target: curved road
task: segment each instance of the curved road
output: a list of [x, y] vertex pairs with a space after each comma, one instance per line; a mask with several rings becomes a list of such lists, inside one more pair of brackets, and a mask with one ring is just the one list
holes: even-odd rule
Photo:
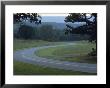
[[37, 52], [38, 50], [47, 48], [52, 47], [63, 46], [76, 44], [74, 43], [68, 43], [64, 45], [59, 45], [49, 46], [45, 46], [32, 48], [21, 50], [16, 51], [14, 54], [14, 59], [20, 61], [33, 64], [47, 67], [55, 68], [67, 70], [79, 71], [84, 72], [93, 73], [97, 73], [97, 65], [95, 64], [81, 63], [76, 62], [62, 61], [58, 60], [50, 59], [39, 57], [34, 54], [36, 50]]

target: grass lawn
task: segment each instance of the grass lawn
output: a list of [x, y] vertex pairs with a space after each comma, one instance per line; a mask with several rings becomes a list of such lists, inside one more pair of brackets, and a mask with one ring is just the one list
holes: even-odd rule
[[14, 75], [95, 75], [97, 74], [83, 72], [75, 71], [68, 71], [57, 69], [49, 68], [36, 65], [29, 64], [22, 62], [14, 61]]
[[41, 57], [45, 57], [51, 59], [56, 59], [68, 61], [87, 63], [97, 63], [97, 57], [95, 56], [90, 56], [86, 55], [90, 52], [91, 52], [92, 48], [95, 48], [96, 47], [95, 43], [89, 43], [86, 41], [79, 41], [81, 42], [76, 42], [75, 41], [76, 45], [71, 45], [63, 46], [48, 48], [40, 50], [37, 52], [36, 51], [36, 55], [37, 55]]
[[66, 42], [51, 42], [40, 40], [26, 40], [14, 39], [14, 52], [16, 50], [28, 48], [42, 46], [46, 46], [51, 45], [62, 44]]
[[[38, 66], [38, 65], [32, 65], [33, 64], [23, 63], [24, 62], [14, 61], [14, 75], [97, 75], [92, 73], [79, 72], [79, 71], [65, 71], [65, 70], [61, 70], [61, 69], [54, 69], [54, 68], [45, 68], [46, 67]], [[60, 58], [60, 59], [62, 59], [62, 60], [66, 60], [67, 58], [64, 58], [66, 54], [68, 55], [68, 54], [73, 54], [73, 52], [76, 53], [75, 51], [73, 51], [73, 48], [75, 48], [76, 46], [75, 47], [74, 46], [67, 46], [67, 47], [48, 48], [48, 49], [40, 50], [38, 54], [39, 56], [42, 56], [42, 57], [48, 57], [49, 58], [49, 57], [53, 57], [59, 59], [59, 57], [62, 57], [62, 58]], [[65, 42], [48, 42], [48, 41], [42, 41], [42, 40], [18, 40], [16, 39], [14, 40], [14, 51], [19, 50], [19, 49], [31, 48], [31, 47], [45, 46], [46, 45], [48, 46], [49, 45], [65, 44]], [[82, 44], [82, 42], [76, 42], [76, 43], [79, 43], [79, 46], [83, 46], [81, 45]], [[70, 59], [68, 58], [68, 60], [73, 61], [73, 59], [71, 58]], [[88, 48], [86, 48], [88, 52]], [[78, 49], [77, 52], [79, 52]], [[71, 47], [73, 47], [72, 49]], [[63, 57], [64, 59], [62, 59]], [[78, 60], [78, 59], [75, 59]], [[93, 46], [95, 46], [93, 45]], [[44, 52], [42, 53], [42, 52]], [[83, 43], [84, 44], [84, 43]], [[86, 43], [85, 43], [86, 44]], [[69, 47], [70, 47], [70, 48]], [[90, 49], [89, 49], [90, 50]], [[83, 52], [83, 51], [82, 51]]]

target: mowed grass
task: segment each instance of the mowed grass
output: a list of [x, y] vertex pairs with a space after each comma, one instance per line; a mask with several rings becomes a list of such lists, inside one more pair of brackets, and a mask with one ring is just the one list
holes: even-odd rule
[[75, 42], [75, 45], [71, 45], [63, 46], [48, 48], [40, 50], [37, 52], [36, 51], [36, 55], [40, 56], [41, 57], [45, 57], [51, 59], [55, 59], [67, 61], [79, 62], [86, 63], [97, 63], [97, 57], [95, 56], [88, 56], [88, 53], [91, 52], [92, 48], [96, 48], [96, 44], [94, 43], [90, 43], [86, 41], [82, 41], [78, 42]]
[[14, 44], [13, 42], [14, 48], [13, 46], [14, 50], [14, 51], [22, 49], [35, 47], [42, 46], [56, 45], [59, 44], [57, 45], [61, 44], [64, 44], [66, 42], [51, 42], [40, 40], [26, 40], [14, 39]]
[[90, 73], [75, 71], [67, 71], [59, 69], [50, 68], [37, 65], [28, 64], [23, 62], [15, 61], [14, 62], [14, 75], [96, 75], [96, 73]]

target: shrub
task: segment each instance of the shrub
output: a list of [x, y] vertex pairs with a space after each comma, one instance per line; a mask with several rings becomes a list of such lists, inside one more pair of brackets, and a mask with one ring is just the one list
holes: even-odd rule
[[33, 27], [27, 25], [23, 25], [19, 28], [18, 32], [19, 38], [26, 39], [31, 39], [35, 37], [35, 31]]

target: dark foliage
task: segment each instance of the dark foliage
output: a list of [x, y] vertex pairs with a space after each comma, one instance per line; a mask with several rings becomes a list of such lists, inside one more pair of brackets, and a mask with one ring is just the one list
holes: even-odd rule
[[13, 15], [14, 21], [14, 23], [19, 22], [26, 21], [30, 21], [32, 24], [32, 22], [36, 24], [41, 24], [41, 16], [36, 13], [17, 13]]

